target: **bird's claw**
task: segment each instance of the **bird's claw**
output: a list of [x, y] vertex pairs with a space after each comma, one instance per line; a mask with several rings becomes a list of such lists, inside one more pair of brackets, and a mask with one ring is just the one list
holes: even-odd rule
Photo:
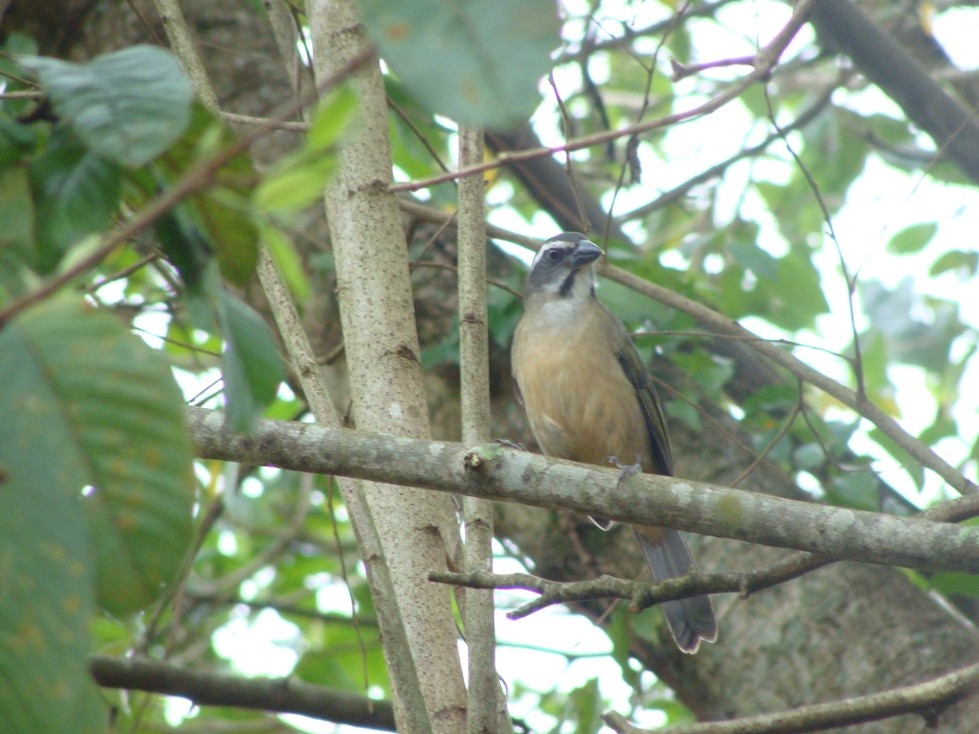
[[510, 441], [506, 439], [496, 439], [494, 443], [503, 447], [508, 448], [524, 451], [527, 451], [526, 447], [522, 444], [515, 442]]
[[635, 463], [631, 464], [624, 464], [620, 462], [616, 456], [609, 456], [607, 459], [608, 462], [620, 470], [618, 482], [620, 483], [642, 472], [642, 465], [641, 458], [637, 457]]

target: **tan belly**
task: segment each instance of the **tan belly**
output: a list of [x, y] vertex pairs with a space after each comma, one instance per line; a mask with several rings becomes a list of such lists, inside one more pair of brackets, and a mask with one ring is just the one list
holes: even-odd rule
[[[608, 465], [610, 456], [622, 464], [632, 464], [639, 460], [648, 471], [651, 461], [645, 423], [634, 390], [614, 355], [606, 349], [600, 354], [573, 339], [535, 345], [533, 369], [521, 368], [523, 354], [515, 351], [514, 360], [516, 375], [532, 430], [543, 452], [552, 456], [601, 465]], [[516, 351], [521, 345], [519, 338], [513, 344]]]

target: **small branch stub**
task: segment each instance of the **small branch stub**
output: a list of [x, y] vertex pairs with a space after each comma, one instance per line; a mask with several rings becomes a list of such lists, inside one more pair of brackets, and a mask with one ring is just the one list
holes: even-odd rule
[[482, 473], [486, 468], [488, 464], [500, 458], [501, 454], [500, 447], [493, 445], [484, 445], [472, 449], [464, 455], [463, 464], [467, 472], [473, 471]]

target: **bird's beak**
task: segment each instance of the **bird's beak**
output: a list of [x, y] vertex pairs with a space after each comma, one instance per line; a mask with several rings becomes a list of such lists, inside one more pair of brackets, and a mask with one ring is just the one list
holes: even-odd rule
[[572, 265], [575, 269], [589, 264], [595, 261], [603, 254], [601, 249], [597, 245], [590, 241], [586, 240], [580, 240], [572, 254], [571, 261]]

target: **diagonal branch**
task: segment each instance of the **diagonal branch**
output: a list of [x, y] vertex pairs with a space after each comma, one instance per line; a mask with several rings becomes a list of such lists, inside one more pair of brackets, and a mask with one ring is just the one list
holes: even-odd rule
[[906, 115], [933, 138], [942, 156], [952, 160], [973, 182], [979, 182], [979, 121], [975, 109], [967, 110], [941, 88], [915, 60], [886, 33], [849, 0], [823, 0], [814, 6], [811, 20], [820, 37], [848, 55], [862, 72], [876, 84], [901, 107]]
[[977, 486], [922, 442], [907, 432], [897, 421], [868, 399], [802, 362], [788, 351], [756, 335], [728, 317], [657, 284], [645, 280], [617, 267], [607, 265], [599, 271], [605, 276], [661, 303], [690, 315], [717, 335], [742, 340], [759, 353], [838, 400], [875, 424], [883, 432], [923, 466], [935, 472], [953, 488], [963, 494], [977, 492]]
[[[879, 720], [906, 714], [919, 714], [929, 727], [936, 727], [938, 715], [946, 708], [962, 699], [975, 694], [979, 685], [979, 664], [975, 664], [925, 682], [872, 694], [832, 702], [800, 706], [789, 711], [745, 717], [721, 722], [711, 722], [658, 729], [656, 734], [788, 734], [817, 731]], [[647, 734], [648, 730], [632, 726], [619, 714], [609, 713], [602, 717], [608, 726], [620, 734]]]

